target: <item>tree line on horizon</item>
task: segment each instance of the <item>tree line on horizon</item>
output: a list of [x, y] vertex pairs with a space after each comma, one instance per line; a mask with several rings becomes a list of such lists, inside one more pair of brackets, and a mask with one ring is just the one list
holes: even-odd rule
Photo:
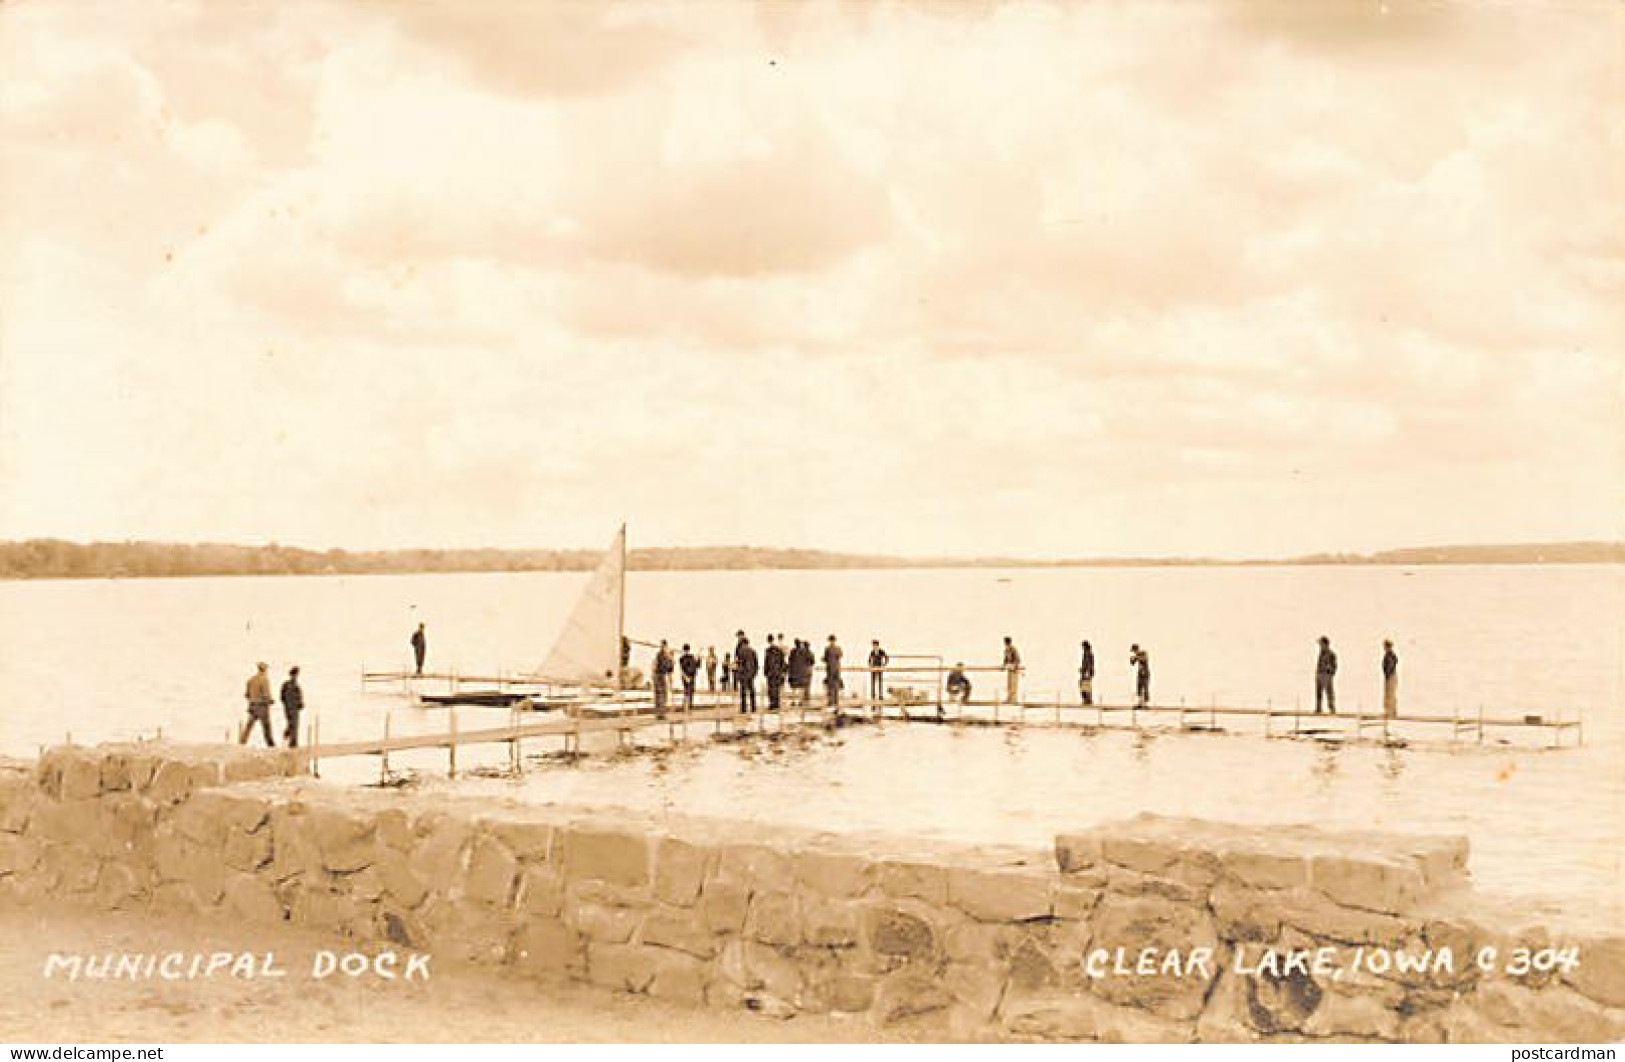
[[[313, 550], [273, 543], [259, 546], [211, 543], [115, 542], [82, 543], [48, 538], [0, 542], [0, 579], [131, 578], [238, 575], [388, 574], [474, 572], [585, 571], [595, 566], [603, 554], [591, 549], [410, 549], [375, 551]], [[1051, 567], [1308, 564], [1399, 564], [1625, 563], [1625, 542], [1592, 542], [1414, 547], [1370, 553], [1325, 553], [1274, 560], [1225, 561], [1206, 558], [1120, 558], [1044, 560], [993, 557], [916, 559], [807, 549], [742, 546], [656, 547], [629, 550], [628, 567], [634, 570], [706, 570]]]

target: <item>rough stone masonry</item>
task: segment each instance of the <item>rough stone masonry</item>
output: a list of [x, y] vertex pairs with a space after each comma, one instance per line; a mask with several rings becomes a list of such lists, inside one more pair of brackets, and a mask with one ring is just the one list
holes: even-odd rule
[[1625, 1037], [1625, 939], [1615, 926], [1574, 933], [1534, 924], [1472, 893], [1463, 839], [1236, 826], [1150, 816], [1057, 837], [1053, 849], [949, 845], [879, 835], [822, 833], [743, 822], [644, 816], [620, 810], [503, 805], [446, 795], [345, 789], [298, 777], [288, 753], [147, 743], [49, 749], [38, 762], [0, 762], [0, 904], [25, 905], [51, 900], [313, 927], [352, 947], [425, 949], [439, 961], [498, 966], [540, 980], [566, 978], [704, 1007], [743, 1007], [770, 1014], [848, 1012], [944, 1038], [979, 1040], [1219, 1041], [1598, 1042]]

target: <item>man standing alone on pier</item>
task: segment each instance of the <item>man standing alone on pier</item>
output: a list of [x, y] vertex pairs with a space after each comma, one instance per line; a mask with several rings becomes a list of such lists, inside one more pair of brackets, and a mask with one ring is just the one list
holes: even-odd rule
[[1385, 716], [1389, 718], [1397, 717], [1398, 659], [1391, 640], [1385, 639], [1383, 643], [1384, 649], [1381, 664], [1383, 679], [1383, 704]]
[[1019, 690], [1019, 679], [1021, 668], [1021, 657], [1010, 636], [1004, 636], [1003, 665], [1007, 678], [1007, 702], [1013, 704], [1017, 701]]
[[870, 676], [870, 698], [873, 703], [873, 710], [878, 715], [880, 711], [880, 704], [884, 698], [884, 670], [889, 663], [889, 655], [878, 640], [872, 640], [872, 647], [868, 657], [868, 664], [871, 669]]
[[267, 746], [275, 747], [269, 713], [273, 702], [268, 674], [268, 664], [259, 661], [256, 673], [248, 679], [245, 689], [248, 716], [240, 730], [239, 744], [246, 744], [252, 728], [257, 721], [262, 727]]
[[302, 691], [298, 681], [300, 670], [298, 666], [292, 666], [280, 690], [280, 698], [284, 711], [286, 727], [284, 737], [286, 745], [291, 748], [298, 747], [299, 718], [304, 706]]
[[1092, 704], [1092, 685], [1095, 672], [1095, 660], [1091, 645], [1087, 639], [1081, 642], [1081, 656], [1079, 674], [1079, 689], [1081, 704], [1086, 707]]
[[1136, 707], [1143, 708], [1149, 707], [1150, 696], [1151, 676], [1148, 652], [1136, 644], [1131, 645], [1130, 664], [1135, 668], [1136, 678]]
[[741, 714], [757, 712], [757, 704], [754, 683], [758, 668], [758, 655], [743, 632], [739, 632], [734, 658], [733, 679], [738, 688]]
[[426, 639], [425, 626], [421, 621], [411, 637], [410, 642], [415, 657], [415, 675], [422, 676], [425, 661], [427, 644]]
[[1335, 715], [1335, 702], [1334, 679], [1337, 668], [1337, 659], [1328, 637], [1323, 635], [1319, 639], [1319, 650], [1316, 666], [1315, 699], [1315, 714], [1321, 714], [1321, 706], [1323, 697], [1329, 713]]

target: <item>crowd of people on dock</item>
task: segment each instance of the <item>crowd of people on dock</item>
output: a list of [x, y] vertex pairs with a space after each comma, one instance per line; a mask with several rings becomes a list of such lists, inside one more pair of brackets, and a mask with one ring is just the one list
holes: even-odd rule
[[[670, 710], [674, 683], [680, 683], [682, 711], [692, 711], [702, 672], [708, 694], [737, 693], [739, 714], [758, 713], [757, 680], [760, 675], [766, 690], [766, 712], [777, 713], [785, 708], [806, 709], [813, 705], [817, 665], [822, 662], [825, 705], [839, 715], [842, 708], [844, 650], [832, 633], [819, 655], [809, 640], [768, 633], [760, 655], [743, 629], [736, 632], [732, 651], [721, 654], [708, 645], [701, 657], [688, 642], [677, 653], [664, 638], [656, 645], [650, 668], [654, 714], [662, 717]], [[258, 724], [268, 746], [275, 746], [270, 718], [273, 701], [267, 663], [259, 662], [244, 691], [248, 715], [239, 732], [239, 743], [246, 743]], [[1315, 714], [1336, 712], [1335, 680], [1339, 663], [1328, 636], [1320, 636], [1314, 670]], [[869, 675], [867, 706], [878, 715], [886, 700], [887, 674], [894, 669], [890, 655], [878, 639], [872, 639], [863, 670]], [[292, 666], [279, 692], [285, 720], [284, 740], [290, 748], [299, 745], [299, 717], [305, 707], [298, 666]], [[1129, 649], [1128, 664], [1134, 676], [1134, 708], [1151, 707], [1151, 667], [1149, 651], [1136, 642]], [[1395, 717], [1398, 711], [1398, 659], [1391, 640], [1384, 639], [1381, 663], [1384, 716]], [[1005, 703], [1019, 704], [1023, 659], [1011, 636], [1005, 636], [1000, 666], [1005, 679]], [[1081, 706], [1095, 705], [1096, 658], [1090, 640], [1081, 641], [1077, 683]], [[972, 702], [973, 685], [962, 660], [946, 671], [943, 687], [947, 702], [964, 706]], [[426, 626], [420, 622], [408, 640], [414, 656], [414, 675], [422, 676], [427, 650]], [[624, 670], [630, 662], [631, 642], [622, 638], [621, 663]], [[910, 666], [903, 672], [935, 674], [934, 670]]]
[[[707, 646], [702, 659], [687, 642], [676, 657], [666, 639], [656, 646], [651, 667], [655, 714], [664, 716], [670, 704], [674, 673], [681, 676], [683, 710], [692, 710], [700, 671], [704, 671], [707, 693], [737, 691], [741, 715], [757, 712], [756, 681], [759, 674], [764, 678], [769, 712], [781, 711], [787, 686], [792, 707], [806, 707], [811, 703], [817, 661], [810, 641], [786, 638], [783, 633], [767, 635], [760, 657], [743, 630], [739, 630], [733, 650], [718, 656], [714, 646]], [[1327, 636], [1320, 636], [1315, 666], [1315, 714], [1336, 713], [1335, 686], [1338, 659]], [[892, 658], [876, 638], [867, 657], [868, 705], [878, 714], [886, 698], [886, 679]], [[833, 633], [822, 652], [826, 706], [839, 711], [841, 706], [843, 650]], [[1134, 708], [1151, 707], [1151, 664], [1149, 651], [1136, 642], [1129, 647], [1128, 662], [1134, 681]], [[1005, 703], [1019, 703], [1023, 660], [1012, 636], [1004, 636], [1000, 668], [1005, 678]], [[1397, 716], [1398, 660], [1391, 640], [1384, 639], [1381, 663], [1384, 715]], [[1093, 706], [1096, 659], [1090, 640], [1082, 640], [1077, 682], [1081, 706]], [[974, 687], [961, 660], [945, 673], [944, 691], [949, 703], [969, 704]], [[623, 665], [629, 661], [629, 643], [623, 643]], [[902, 670], [917, 673], [922, 669], [910, 667]]]

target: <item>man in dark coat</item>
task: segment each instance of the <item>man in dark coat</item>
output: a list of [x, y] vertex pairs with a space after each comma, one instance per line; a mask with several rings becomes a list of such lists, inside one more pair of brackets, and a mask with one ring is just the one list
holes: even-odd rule
[[304, 706], [302, 690], [298, 682], [300, 671], [299, 666], [292, 666], [280, 690], [280, 698], [284, 711], [286, 724], [284, 738], [288, 747], [299, 747], [299, 718]]
[[1335, 701], [1334, 680], [1337, 669], [1337, 659], [1328, 637], [1322, 635], [1319, 639], [1319, 651], [1316, 665], [1315, 700], [1315, 713], [1320, 715], [1323, 697], [1330, 713], [1335, 715]]
[[654, 713], [658, 718], [665, 715], [672, 673], [674, 669], [672, 656], [666, 641], [662, 638], [652, 662]]
[[831, 634], [823, 654], [823, 660], [826, 671], [825, 683], [826, 687], [828, 706], [839, 709], [839, 699], [842, 688], [841, 665], [843, 652], [837, 641], [836, 636]]
[[685, 712], [692, 711], [695, 691], [700, 662], [699, 658], [692, 652], [689, 644], [685, 643], [678, 661], [683, 683], [683, 707]]
[[1091, 644], [1087, 639], [1081, 642], [1081, 654], [1079, 674], [1079, 688], [1081, 704], [1087, 706], [1092, 705], [1092, 686], [1095, 675], [1095, 660]]
[[787, 672], [787, 659], [782, 645], [775, 642], [774, 636], [769, 634], [763, 656], [763, 673], [766, 680], [770, 712], [781, 712], [781, 702], [782, 690]]
[[870, 697], [876, 713], [880, 713], [880, 704], [884, 698], [884, 670], [889, 663], [889, 655], [876, 638], [868, 656], [868, 664], [871, 669], [870, 676]]
[[1135, 669], [1136, 685], [1136, 707], [1148, 707], [1150, 700], [1151, 674], [1148, 651], [1135, 644], [1131, 646], [1130, 663]]
[[788, 655], [788, 683], [795, 695], [798, 707], [807, 708], [810, 702], [810, 690], [814, 660], [811, 650], [803, 639], [794, 639], [794, 644]]
[[1398, 665], [1399, 661], [1391, 640], [1384, 639], [1384, 652], [1381, 662], [1381, 668], [1383, 676], [1383, 700], [1385, 716], [1391, 718], [1397, 716]]
[[759, 667], [758, 657], [754, 648], [750, 646], [748, 638], [740, 631], [734, 655], [733, 679], [738, 687], [740, 700], [740, 713], [754, 713], [757, 709], [756, 694], [754, 683]]
[[415, 674], [421, 676], [423, 671], [426, 655], [426, 637], [425, 626], [421, 621], [409, 640], [413, 650], [415, 661]]

